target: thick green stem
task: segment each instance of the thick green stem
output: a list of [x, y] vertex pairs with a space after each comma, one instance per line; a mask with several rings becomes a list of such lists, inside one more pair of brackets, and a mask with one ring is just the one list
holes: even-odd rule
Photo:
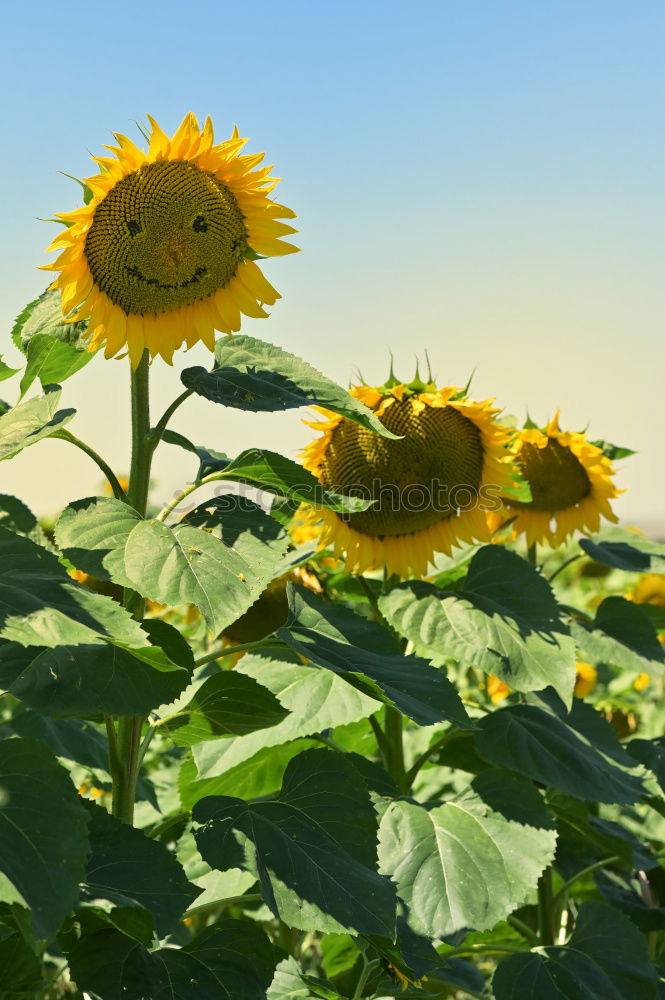
[[541, 875], [538, 885], [538, 915], [539, 935], [541, 946], [548, 946], [554, 945], [556, 936], [555, 917], [555, 905], [553, 896], [552, 877], [552, 868], [550, 867]]
[[[129, 489], [127, 495], [128, 502], [141, 516], [145, 516], [147, 506], [152, 452], [149, 437], [150, 429], [149, 406], [149, 354], [145, 352], [137, 368], [131, 372], [132, 446]], [[124, 716], [118, 719], [117, 742], [118, 771], [113, 780], [113, 814], [124, 823], [132, 824], [137, 780], [140, 767], [141, 736], [144, 720], [144, 716]], [[124, 594], [124, 605], [136, 619], [141, 620], [145, 611], [145, 601], [134, 591], [127, 589]]]
[[385, 713], [384, 730], [388, 752], [387, 769], [401, 791], [407, 791], [403, 746], [403, 721], [401, 713], [390, 706], [386, 706]]

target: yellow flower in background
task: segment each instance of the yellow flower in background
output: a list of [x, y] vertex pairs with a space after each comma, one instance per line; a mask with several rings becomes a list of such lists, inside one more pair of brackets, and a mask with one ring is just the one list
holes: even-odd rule
[[510, 468], [504, 463], [507, 431], [496, 422], [492, 401], [472, 402], [454, 387], [441, 388], [415, 380], [409, 385], [393, 383], [376, 389], [362, 384], [349, 391], [374, 411], [389, 430], [403, 436], [398, 440], [386, 438], [330, 411], [320, 410], [323, 420], [307, 423], [322, 434], [305, 448], [301, 456], [303, 465], [315, 474], [326, 488], [376, 501], [367, 511], [342, 515], [317, 509], [311, 515], [320, 522], [320, 547], [333, 546], [336, 555], [346, 555], [346, 569], [360, 572], [385, 567], [390, 574], [424, 576], [436, 552], [449, 554], [456, 543], [489, 540], [483, 496], [486, 487], [495, 487], [497, 494], [511, 482]]
[[499, 679], [496, 675], [488, 675], [486, 689], [489, 697], [493, 704], [497, 704], [504, 700], [512, 693], [512, 689], [503, 681]]
[[639, 692], [645, 690], [649, 686], [651, 682], [651, 678], [648, 674], [644, 672], [640, 672], [635, 680], [633, 684], [634, 689]]
[[240, 329], [241, 316], [266, 317], [262, 304], [273, 305], [279, 296], [254, 261], [256, 257], [288, 254], [298, 249], [280, 238], [296, 230], [278, 219], [295, 217], [292, 211], [268, 198], [279, 179], [269, 177], [272, 167], [258, 167], [265, 154], [239, 155], [247, 140], [240, 137], [236, 128], [230, 139], [215, 145], [211, 119], [200, 129], [195, 117], [189, 112], [171, 139], [149, 115], [151, 130], [147, 152], [123, 135], [115, 134], [118, 145], [107, 147], [114, 156], [94, 157], [102, 172], [85, 180], [93, 197], [87, 206], [56, 216], [68, 226], [48, 247], [62, 252], [50, 269], [60, 272], [52, 287], [61, 289], [63, 316], [79, 307], [73, 319], [88, 319], [91, 351], [104, 345], [107, 359], [126, 349], [135, 368], [147, 348], [152, 358], [159, 354], [168, 362], [183, 343], [191, 347], [200, 340], [213, 350], [215, 329], [229, 334]]
[[488, 519], [492, 531], [497, 531], [506, 520], [512, 519], [513, 538], [524, 532], [528, 545], [545, 542], [555, 546], [561, 545], [575, 530], [599, 531], [601, 515], [611, 522], [617, 521], [609, 502], [619, 494], [614, 484], [612, 464], [600, 448], [588, 441], [583, 433], [563, 432], [558, 427], [558, 410], [545, 430], [532, 428], [519, 431], [511, 447], [514, 460], [531, 490], [532, 500], [525, 501], [504, 497], [504, 511], [490, 513]]
[[597, 680], [597, 670], [589, 663], [582, 661], [577, 661], [576, 666], [576, 679], [574, 689], [574, 696], [580, 698], [586, 697], [595, 687]]
[[626, 595], [628, 598], [636, 603], [647, 603], [665, 607], [665, 576], [658, 574], [645, 574], [639, 578], [635, 587], [631, 594]]

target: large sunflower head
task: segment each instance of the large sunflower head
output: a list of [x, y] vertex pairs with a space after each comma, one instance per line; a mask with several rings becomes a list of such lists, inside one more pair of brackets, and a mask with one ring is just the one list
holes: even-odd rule
[[92, 350], [104, 344], [107, 358], [126, 348], [135, 368], [146, 348], [154, 358], [157, 353], [170, 363], [174, 351], [184, 343], [189, 347], [200, 340], [213, 349], [215, 329], [229, 334], [240, 329], [241, 315], [267, 317], [262, 305], [272, 305], [279, 296], [254, 261], [260, 256], [284, 255], [298, 249], [280, 238], [296, 231], [279, 219], [295, 217], [293, 212], [268, 197], [279, 180], [270, 177], [271, 167], [259, 166], [265, 154], [239, 155], [247, 140], [240, 137], [236, 128], [230, 139], [215, 145], [210, 118], [202, 129], [190, 112], [170, 139], [152, 118], [147, 150], [141, 149], [125, 136], [115, 135], [118, 145], [107, 147], [114, 156], [94, 158], [101, 172], [85, 181], [91, 195], [88, 204], [74, 211], [57, 215], [67, 226], [48, 249], [62, 251], [50, 269], [60, 272], [53, 285], [61, 290], [63, 315], [78, 307], [74, 319], [88, 319]]
[[455, 543], [489, 539], [485, 511], [511, 479], [510, 469], [505, 463], [506, 430], [493, 420], [497, 412], [488, 401], [474, 403], [455, 387], [437, 388], [434, 383], [423, 384], [418, 378], [409, 385], [393, 381], [377, 389], [364, 385], [351, 388], [352, 394], [376, 412], [384, 425], [400, 439], [387, 439], [341, 416], [322, 410], [323, 420], [309, 423], [322, 434], [307, 446], [301, 456], [304, 466], [315, 473], [325, 488], [375, 501], [366, 511], [343, 515], [317, 510], [315, 516], [321, 523], [320, 544], [333, 546], [337, 555], [345, 556], [347, 569], [361, 572], [383, 566], [390, 574], [424, 576], [435, 552], [449, 554]]
[[589, 441], [583, 433], [559, 430], [558, 411], [545, 429], [531, 427], [517, 432], [511, 446], [514, 461], [530, 489], [531, 497], [529, 501], [503, 496], [503, 511], [488, 514], [489, 527], [496, 531], [504, 521], [512, 520], [513, 538], [524, 532], [528, 545], [545, 542], [555, 546], [562, 544], [575, 530], [599, 531], [601, 515], [613, 522], [618, 521], [608, 501], [620, 494], [613, 483], [613, 465], [600, 447]]

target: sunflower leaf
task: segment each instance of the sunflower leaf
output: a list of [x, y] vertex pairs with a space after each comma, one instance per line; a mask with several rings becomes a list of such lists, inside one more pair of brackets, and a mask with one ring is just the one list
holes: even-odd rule
[[368, 509], [375, 501], [345, 495], [324, 489], [313, 474], [297, 463], [275, 452], [256, 449], [248, 449], [233, 459], [220, 470], [223, 480], [240, 482], [299, 503], [305, 503], [323, 507], [341, 513], [358, 512]]
[[3, 360], [0, 356], [0, 381], [4, 381], [12, 377], [22, 369], [11, 369]]
[[160, 726], [167, 731], [176, 745], [187, 746], [224, 737], [241, 736], [275, 726], [284, 720], [289, 713], [269, 690], [253, 678], [235, 670], [216, 673], [207, 679], [186, 705], [175, 714], [162, 720]]
[[425, 808], [413, 802], [395, 801], [384, 811], [379, 830], [380, 869], [396, 883], [398, 894], [409, 906], [409, 924], [417, 933], [432, 937], [449, 935], [464, 928], [489, 929], [523, 903], [542, 872], [553, 858], [556, 841], [555, 825], [539, 794], [530, 782], [507, 771], [487, 771], [473, 780], [469, 791], [458, 799], [433, 808]]
[[504, 767], [545, 785], [584, 800], [612, 803], [632, 803], [639, 800], [644, 792], [639, 769], [618, 742], [610, 726], [591, 709], [593, 718], [589, 719], [586, 709], [576, 707], [570, 717], [563, 719], [534, 705], [515, 705], [500, 709], [484, 717], [478, 724], [475, 740], [477, 750], [484, 759], [496, 766]]
[[0, 494], [0, 526], [20, 534], [30, 534], [37, 526], [37, 519], [30, 509], [18, 498], [10, 495]]
[[389, 622], [402, 635], [413, 642], [418, 654], [430, 657], [435, 664], [443, 664], [450, 658], [498, 676], [514, 689], [520, 691], [539, 690], [551, 685], [567, 704], [571, 703], [575, 679], [575, 644], [561, 618], [560, 610], [548, 583], [526, 560], [500, 546], [490, 545], [482, 548], [473, 556], [465, 582], [455, 591], [443, 591], [428, 583], [417, 581], [400, 584], [380, 600], [380, 607]]
[[[325, 750], [308, 750], [290, 762], [286, 770], [279, 796], [273, 801], [246, 802], [232, 797], [207, 797], [194, 806], [195, 839], [202, 857], [214, 868], [242, 867], [258, 876], [263, 896], [271, 910], [290, 926], [305, 930], [338, 931], [350, 930], [393, 936], [395, 921], [395, 890], [388, 879], [376, 873], [376, 815], [365, 784], [345, 755]], [[249, 840], [252, 850], [240, 845]], [[242, 835], [242, 840], [236, 839], [233, 830]]]
[[184, 520], [172, 527], [156, 520], [143, 520], [129, 505], [111, 498], [88, 498], [69, 505], [56, 523], [56, 537], [66, 556], [79, 568], [98, 576], [132, 588], [151, 600], [167, 604], [192, 603], [201, 611], [212, 630], [218, 634], [238, 619], [254, 602], [269, 583], [289, 544], [288, 533], [258, 506], [245, 498], [229, 495], [199, 506], [191, 516], [200, 525], [207, 510], [210, 520], [203, 529]]
[[287, 625], [277, 631], [278, 637], [296, 652], [317, 664], [340, 675], [359, 690], [397, 709], [421, 725], [429, 725], [446, 719], [463, 728], [473, 728], [456, 689], [442, 672], [420, 657], [403, 655], [397, 637], [381, 624], [367, 619], [344, 607], [323, 600], [304, 588], [288, 584], [290, 613]]
[[161, 938], [172, 930], [181, 916], [200, 893], [198, 888], [189, 883], [179, 862], [163, 844], [108, 814], [106, 810], [92, 803], [87, 803], [90, 819], [90, 853], [82, 886], [82, 898], [89, 901], [104, 899], [120, 906], [143, 907], [152, 915], [157, 932]]
[[45, 387], [44, 395], [21, 403], [0, 416], [0, 461], [11, 458], [27, 447], [55, 434], [65, 426], [77, 412], [73, 409], [57, 410], [61, 392], [60, 385], [50, 385]]
[[264, 1000], [274, 971], [275, 959], [273, 949], [265, 933], [255, 923], [245, 920], [223, 919], [205, 928], [195, 937], [180, 948], [169, 946], [150, 952], [140, 943], [112, 928], [91, 924], [87, 911], [79, 911], [79, 937], [66, 948], [70, 969], [80, 989], [108, 1000], [142, 1000], [147, 997], [158, 997], [162, 1000], [218, 1000], [222, 998], [237, 1000]]
[[658, 977], [655, 967], [650, 963], [645, 939], [629, 918], [606, 904], [594, 901], [582, 903], [573, 933], [566, 946], [541, 948], [537, 951], [509, 957], [499, 965], [492, 982], [493, 995], [499, 1000], [524, 1000], [526, 996], [546, 1000], [636, 1000], [656, 1000], [658, 993]]
[[95, 354], [52, 336], [51, 334], [37, 333], [26, 344], [27, 365], [20, 384], [21, 399], [38, 377], [43, 386], [62, 382], [80, 370], [91, 361]]
[[280, 651], [275, 650], [273, 655], [245, 655], [232, 673], [257, 681], [271, 692], [288, 713], [277, 725], [218, 743], [203, 743], [193, 751], [200, 778], [210, 778], [222, 775], [245, 761], [249, 761], [262, 750], [367, 718], [377, 710], [377, 701], [359, 691], [333, 672], [279, 659]]
[[89, 337], [87, 321], [65, 322], [62, 314], [60, 290], [47, 288], [40, 296], [25, 307], [16, 319], [11, 334], [13, 342], [23, 353], [27, 353], [28, 344], [34, 335], [43, 334], [63, 342], [81, 351], [86, 351]]
[[665, 545], [645, 538], [635, 533], [618, 527], [610, 527], [591, 538], [581, 538], [579, 544], [586, 554], [596, 561], [606, 566], [632, 572], [644, 573], [648, 572], [665, 574]]
[[216, 348], [216, 367], [211, 373], [200, 367], [185, 369], [180, 376], [185, 386], [208, 399], [223, 405], [251, 411], [271, 412], [309, 406], [324, 407], [386, 437], [394, 439], [398, 436], [387, 430], [371, 410], [303, 360], [274, 345], [246, 336], [236, 336], [231, 339], [218, 341]]
[[189, 672], [170, 660], [158, 645], [151, 645], [149, 637], [127, 611], [109, 598], [93, 593], [73, 581], [55, 556], [27, 538], [0, 527], [0, 686], [22, 700], [33, 709], [54, 715], [111, 713], [138, 715], [176, 697], [188, 682]]
[[67, 771], [57, 763], [49, 751], [40, 742], [20, 739], [0, 740], [0, 841], [3, 846], [0, 856], [0, 869], [31, 907], [33, 929], [39, 938], [49, 938], [57, 931], [63, 919], [79, 899], [79, 883], [83, 878], [89, 846], [87, 831], [88, 816]]
[[636, 672], [644, 672], [652, 676], [662, 676], [665, 671], [665, 650], [659, 641], [657, 632], [652, 622], [641, 606], [620, 596], [610, 596], [599, 605], [594, 620], [588, 625], [574, 620], [571, 627], [579, 648], [580, 658], [594, 665], [605, 664]]

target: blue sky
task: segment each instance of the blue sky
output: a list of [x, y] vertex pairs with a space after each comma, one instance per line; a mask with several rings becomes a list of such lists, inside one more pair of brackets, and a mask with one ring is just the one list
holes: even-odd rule
[[[662, 461], [664, 340], [665, 124], [664, 6], [661, 2], [466, 0], [462, 2], [268, 2], [120, 3], [111, 5], [31, 3], [6, 20], [0, 68], [6, 153], [0, 165], [4, 202], [0, 319], [6, 331], [2, 354], [15, 359], [8, 335], [14, 315], [46, 285], [38, 266], [54, 227], [36, 219], [77, 206], [78, 188], [58, 172], [91, 174], [89, 156], [149, 111], [170, 131], [188, 110], [213, 117], [220, 138], [236, 123], [284, 179], [277, 196], [298, 212], [300, 254], [265, 264], [266, 274], [284, 295], [269, 320], [248, 320], [244, 331], [291, 349], [345, 385], [358, 367], [369, 382], [383, 382], [391, 349], [399, 372], [411, 377], [415, 355], [428, 351], [441, 382], [463, 384], [474, 367], [476, 396], [494, 396], [508, 412], [541, 420], [561, 406], [563, 423], [640, 450], [621, 473], [623, 517], [646, 522], [661, 520], [665, 465]], [[128, 465], [126, 364], [98, 359], [64, 386], [65, 404], [80, 407], [73, 430], [104, 452], [120, 472]], [[90, 461], [59, 442], [47, 442], [3, 466], [3, 492], [16, 492], [41, 513], [54, 512], [71, 498], [97, 492], [98, 476]], [[174, 425], [200, 443], [232, 453], [253, 444], [293, 454], [310, 438], [297, 413], [274, 416], [240, 415], [191, 399]], [[177, 357], [174, 371], [158, 361], [152, 369], [156, 415], [178, 391], [180, 368], [209, 361], [203, 347]], [[156, 466], [156, 499], [163, 500], [192, 475], [191, 465], [174, 449], [165, 449]], [[1, 393], [13, 402], [11, 382]]]

